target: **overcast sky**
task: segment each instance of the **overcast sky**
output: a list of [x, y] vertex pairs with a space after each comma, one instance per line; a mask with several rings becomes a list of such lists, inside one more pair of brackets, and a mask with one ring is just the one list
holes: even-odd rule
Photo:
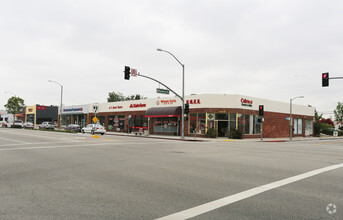
[[328, 88], [321, 88], [321, 73], [329, 72], [331, 77], [343, 76], [343, 1], [337, 0], [320, 1], [316, 0], [253, 0], [221, 0], [159, 0], [115, 1], [61, 0], [57, 1], [37, 0], [0, 0], [0, 67], [1, 79], [0, 110], [13, 94], [24, 99], [26, 105], [60, 105], [60, 86], [47, 80], [55, 80], [64, 86], [63, 104], [70, 105], [107, 102], [108, 92], [120, 92], [125, 95], [140, 94], [150, 98], [168, 96], [156, 93], [157, 83], [141, 77], [124, 80], [123, 71], [126, 65], [137, 69], [140, 73], [160, 80], [181, 94], [182, 86], [182, 67], [173, 57], [164, 52], [157, 52], [157, 47], [170, 51], [185, 65], [185, 94], [239, 94], [286, 102], [295, 96], [304, 95], [305, 99], [297, 99], [292, 103], [315, 106], [319, 112], [332, 112], [339, 101], [343, 102], [343, 80], [331, 80]]

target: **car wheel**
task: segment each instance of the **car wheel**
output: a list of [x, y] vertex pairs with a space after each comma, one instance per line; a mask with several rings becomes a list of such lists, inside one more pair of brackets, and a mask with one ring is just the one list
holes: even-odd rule
[[104, 135], [104, 133], [101, 133], [101, 135]]
[[93, 131], [91, 131], [91, 134], [94, 135], [96, 133]]
[[83, 130], [81, 130], [82, 134], [85, 134], [85, 131]]

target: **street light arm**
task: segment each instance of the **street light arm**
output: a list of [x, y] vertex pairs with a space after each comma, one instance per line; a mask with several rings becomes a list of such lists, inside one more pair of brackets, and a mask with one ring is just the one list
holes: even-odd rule
[[304, 98], [304, 96], [297, 96], [295, 97], [290, 99], [291, 101], [297, 98]]
[[52, 82], [57, 84], [62, 87], [64, 87], [59, 83], [57, 82], [52, 80], [48, 80], [48, 82]]
[[165, 52], [169, 54], [174, 57], [177, 61], [177, 63], [178, 61], [180, 65], [183, 66], [185, 65], [181, 63], [176, 57], [177, 56], [174, 56], [171, 52], [161, 49], [158, 48], [157, 51]]

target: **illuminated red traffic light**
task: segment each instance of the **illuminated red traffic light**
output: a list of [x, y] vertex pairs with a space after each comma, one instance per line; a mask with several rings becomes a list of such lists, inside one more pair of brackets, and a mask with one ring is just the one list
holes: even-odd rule
[[322, 87], [328, 87], [329, 85], [329, 73], [322, 73]]
[[264, 105], [259, 105], [259, 116], [263, 116], [264, 114]]

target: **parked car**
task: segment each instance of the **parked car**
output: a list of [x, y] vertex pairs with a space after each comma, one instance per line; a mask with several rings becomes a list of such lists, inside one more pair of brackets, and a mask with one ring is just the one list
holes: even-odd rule
[[65, 130], [69, 131], [73, 131], [80, 132], [81, 130], [81, 129], [80, 125], [76, 124], [69, 124], [66, 128], [65, 126]]
[[5, 121], [1, 121], [0, 123], [0, 127], [7, 127], [7, 122]]
[[29, 128], [34, 129], [34, 124], [30, 122], [25, 122], [23, 125], [24, 128]]
[[88, 124], [87, 126], [82, 128], [81, 131], [83, 133], [89, 133], [93, 134], [98, 133], [102, 135], [104, 135], [106, 132], [105, 128], [102, 125], [98, 124]]
[[16, 121], [7, 123], [7, 127], [9, 127], [22, 128], [23, 126], [23, 121], [19, 120], [14, 120]]
[[51, 122], [45, 121], [47, 122], [43, 122], [43, 123], [39, 125], [39, 129], [52, 129], [52, 131], [55, 127], [53, 122]]

